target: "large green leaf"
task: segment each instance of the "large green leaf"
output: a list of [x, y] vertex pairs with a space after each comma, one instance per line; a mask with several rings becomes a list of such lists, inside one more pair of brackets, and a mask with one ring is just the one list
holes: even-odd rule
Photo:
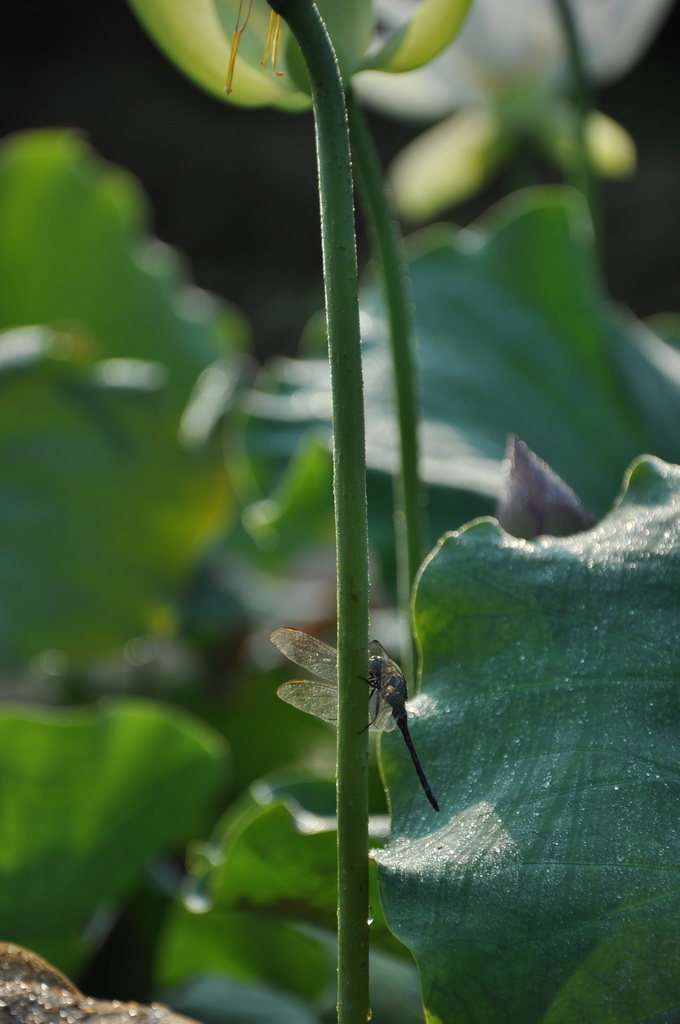
[[168, 632], [174, 624], [173, 598], [187, 569], [215, 532], [224, 510], [225, 482], [215, 455], [186, 452], [178, 442], [176, 414], [152, 364], [109, 362], [87, 365], [48, 330], [25, 328], [0, 336], [0, 665], [15, 667], [46, 648], [57, 648], [76, 663], [105, 654], [142, 632]]
[[145, 236], [149, 217], [144, 196], [135, 181], [125, 171], [102, 162], [76, 133], [55, 130], [24, 133], [7, 139], [0, 148], [0, 328], [45, 323], [74, 332], [80, 345], [90, 342], [93, 358], [135, 358], [155, 361], [163, 366], [168, 388], [180, 407], [185, 403], [200, 372], [220, 354], [218, 303], [206, 293], [187, 287], [172, 250]]
[[0, 916], [0, 931], [6, 939], [35, 949], [68, 973], [76, 968], [97, 935], [97, 928], [86, 934], [97, 911], [113, 911], [138, 883], [149, 860], [162, 852], [181, 848], [203, 825], [208, 808], [224, 775], [224, 745], [219, 735], [191, 717], [164, 706], [123, 699], [94, 710], [50, 711], [5, 707], [0, 713]]
[[424, 567], [416, 589], [415, 622], [423, 654], [423, 692], [413, 705], [413, 737], [442, 808], [439, 816], [430, 812], [398, 736], [383, 737], [382, 749], [393, 809], [393, 835], [388, 849], [377, 853], [384, 907], [389, 924], [414, 953], [420, 969], [426, 1006], [433, 1020], [462, 1024], [601, 1024], [676, 1021], [680, 999], [680, 899], [677, 881], [680, 864], [680, 819], [677, 626], [680, 589], [680, 468], [646, 456], [633, 466], [621, 501], [596, 527], [578, 535], [525, 542], [505, 534], [492, 520], [480, 520], [444, 537]]

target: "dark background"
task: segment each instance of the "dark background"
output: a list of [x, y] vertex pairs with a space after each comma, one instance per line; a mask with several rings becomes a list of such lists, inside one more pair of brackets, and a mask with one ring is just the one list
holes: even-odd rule
[[[82, 130], [101, 154], [135, 173], [151, 198], [154, 233], [186, 254], [197, 283], [239, 304], [253, 323], [256, 352], [261, 358], [273, 350], [294, 353], [303, 323], [322, 303], [312, 123], [310, 114], [288, 115], [269, 110], [240, 110], [204, 94], [174, 69], [147, 38], [123, 0], [32, 0], [5, 6], [0, 53], [0, 134], [42, 126], [73, 126]], [[680, 145], [678, 139], [680, 9], [676, 4], [651, 49], [627, 76], [598, 94], [598, 105], [630, 130], [638, 146], [639, 170], [633, 181], [606, 184], [604, 193], [605, 275], [610, 293], [641, 316], [680, 308]], [[386, 163], [421, 127], [373, 116], [377, 141]], [[511, 187], [502, 177], [483, 193], [451, 215], [457, 223], [466, 224]], [[360, 257], [365, 263], [365, 244], [360, 233]]]

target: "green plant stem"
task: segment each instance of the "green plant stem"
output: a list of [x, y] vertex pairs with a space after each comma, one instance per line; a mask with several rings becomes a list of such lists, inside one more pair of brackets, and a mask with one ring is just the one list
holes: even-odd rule
[[382, 281], [388, 318], [400, 443], [400, 466], [394, 477], [395, 528], [397, 545], [398, 589], [400, 610], [409, 645], [402, 654], [402, 667], [407, 678], [413, 680], [416, 663], [410, 618], [410, 601], [414, 579], [423, 559], [425, 531], [424, 501], [418, 471], [418, 420], [417, 375], [414, 354], [413, 302], [411, 297], [409, 269], [401, 233], [370, 131], [361, 107], [350, 93], [347, 102], [353, 155], [374, 253]]
[[300, 47], [310, 76], [315, 120], [321, 215], [323, 262], [332, 393], [334, 490], [336, 530], [339, 700], [337, 740], [338, 891], [338, 1024], [357, 1024], [368, 1019], [368, 779], [367, 688], [361, 677], [367, 676], [368, 620], [368, 546], [366, 509], [365, 438], [354, 212], [349, 136], [343, 86], [333, 48], [317, 10], [310, 0], [269, 0], [274, 10], [285, 18]]
[[592, 98], [583, 63], [580, 45], [573, 14], [567, 0], [554, 0], [566, 41], [576, 108], [576, 133], [577, 160], [573, 183], [583, 193], [589, 206], [595, 231], [596, 238], [599, 238], [599, 199], [597, 183], [589, 157], [586, 132], [588, 117], [592, 108]]

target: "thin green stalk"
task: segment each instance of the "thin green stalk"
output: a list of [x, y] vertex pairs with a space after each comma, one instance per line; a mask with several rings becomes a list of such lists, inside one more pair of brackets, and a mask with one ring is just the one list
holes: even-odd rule
[[339, 698], [337, 744], [338, 885], [338, 1024], [361, 1024], [369, 1018], [368, 979], [368, 813], [367, 784], [368, 761], [367, 716], [367, 688], [361, 677], [367, 676], [368, 620], [368, 548], [366, 511], [365, 438], [359, 322], [358, 287], [350, 148], [343, 86], [332, 45], [312, 0], [270, 0], [270, 4], [287, 22], [300, 47], [310, 75], [316, 131], [325, 290], [333, 414], [333, 452], [337, 563], [338, 663]]
[[589, 157], [586, 134], [588, 117], [592, 108], [592, 99], [585, 70], [573, 13], [567, 0], [555, 0], [556, 7], [562, 26], [566, 42], [576, 107], [576, 134], [577, 162], [574, 177], [574, 184], [584, 195], [589, 206], [596, 236], [599, 237], [599, 199], [597, 183]]
[[350, 93], [347, 101], [353, 155], [373, 248], [383, 286], [389, 327], [400, 444], [400, 467], [394, 478], [395, 527], [397, 545], [398, 589], [400, 612], [408, 642], [402, 654], [402, 666], [408, 679], [413, 679], [416, 660], [410, 621], [410, 601], [414, 579], [424, 557], [425, 529], [424, 501], [418, 470], [418, 419], [417, 374], [414, 353], [413, 305], [410, 288], [410, 274], [401, 233], [370, 131], [361, 107]]

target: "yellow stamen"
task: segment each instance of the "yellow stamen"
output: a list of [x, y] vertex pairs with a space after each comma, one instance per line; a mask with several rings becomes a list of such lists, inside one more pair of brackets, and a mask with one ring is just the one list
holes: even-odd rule
[[276, 65], [278, 57], [278, 53], [281, 34], [282, 20], [280, 15], [276, 15], [276, 25], [272, 61], [272, 68], [275, 72], [277, 76], [282, 77], [283, 73], [276, 70]]
[[252, 0], [248, 0], [248, 8], [242, 25], [240, 24], [242, 11], [243, 0], [239, 0], [239, 5], [236, 24], [232, 38], [231, 49], [227, 74], [225, 88], [227, 94], [232, 93], [232, 85], [236, 56], [241, 36], [248, 22], [252, 5]]
[[270, 17], [264, 57], [260, 65], [265, 68], [271, 52], [271, 66], [278, 76], [282, 76], [283, 72], [276, 72], [276, 64], [278, 56], [278, 51], [281, 33], [281, 16], [277, 14], [272, 10], [270, 13]]

